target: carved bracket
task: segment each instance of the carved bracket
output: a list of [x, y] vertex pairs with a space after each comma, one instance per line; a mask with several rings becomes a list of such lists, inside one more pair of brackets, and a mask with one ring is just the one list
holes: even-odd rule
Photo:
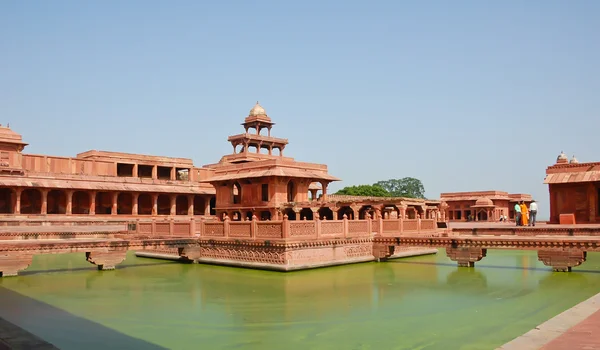
[[543, 262], [544, 265], [552, 267], [554, 271], [561, 272], [570, 272], [572, 267], [575, 267], [580, 265], [586, 261], [587, 254], [585, 251], [577, 250], [538, 250], [538, 260]]
[[86, 252], [86, 260], [89, 262], [98, 266], [98, 270], [114, 270], [116, 265], [120, 263], [125, 260], [127, 252], [126, 249], [122, 251], [94, 252]]
[[387, 260], [394, 252], [394, 246], [383, 245], [379, 244], [373, 244], [373, 255], [374, 257], [378, 262]]
[[179, 248], [178, 250], [179, 256], [180, 256], [189, 260], [193, 261], [197, 261], [200, 259], [201, 255], [201, 250], [199, 246], [195, 246], [197, 247], [187, 247]]
[[0, 276], [3, 277], [13, 276], [17, 276], [19, 271], [25, 270], [32, 262], [33, 254], [24, 252], [2, 252], [0, 255]]
[[487, 249], [481, 248], [476, 248], [471, 247], [467, 248], [446, 248], [446, 253], [448, 257], [452, 260], [457, 262], [459, 267], [473, 267], [476, 262], [481, 260], [487, 253]]

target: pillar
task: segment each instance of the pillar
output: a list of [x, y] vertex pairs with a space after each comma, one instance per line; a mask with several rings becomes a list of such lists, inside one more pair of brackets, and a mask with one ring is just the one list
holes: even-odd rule
[[205, 216], [209, 216], [210, 214], [210, 198], [205, 198], [204, 204], [205, 202], [204, 210], [204, 214]]
[[96, 193], [97, 192], [93, 191], [89, 194], [90, 198], [89, 209], [89, 214], [91, 215], [95, 215], [96, 197]]
[[400, 206], [399, 209], [399, 215], [400, 215], [399, 219], [406, 219], [406, 211], [407, 207], [405, 206]]
[[42, 189], [41, 192], [42, 198], [41, 213], [42, 215], [46, 215], [47, 213], [47, 207], [48, 203], [47, 202], [49, 190], [47, 189]]
[[21, 195], [23, 190], [20, 188], [16, 188], [15, 191], [15, 195], [16, 197], [14, 202], [15, 202], [13, 210], [14, 214], [20, 214], [21, 200]]
[[138, 169], [138, 165], [137, 163], [133, 165], [133, 169], [132, 174], [133, 177], [139, 177]]
[[194, 214], [194, 195], [189, 195], [187, 196], [188, 200], [188, 216], [193, 216]]
[[132, 193], [132, 215], [138, 215], [138, 211], [139, 211], [138, 207], [139, 193]]
[[117, 215], [117, 211], [118, 207], [117, 208], [118, 197], [119, 193], [118, 192], [114, 192], [113, 194], [112, 192], [112, 200], [111, 215]]
[[358, 220], [359, 218], [359, 212], [361, 207], [359, 206], [350, 206], [350, 207], [353, 211], [353, 218], [354, 220]]
[[67, 215], [71, 215], [72, 213], [72, 205], [73, 195], [74, 191], [70, 190], [66, 191], [66, 198], [67, 202], [65, 214]]
[[158, 194], [152, 194], [152, 215], [155, 216], [157, 215], [158, 211], [158, 202], [157, 204], [158, 198]]
[[170, 197], [170, 215], [172, 216], [176, 215], [176, 200], [177, 196], [173, 194], [171, 194]]
[[326, 182], [321, 182], [322, 190], [322, 195], [321, 200], [323, 201], [327, 201], [327, 189], [328, 183]]
[[157, 179], [158, 176], [157, 171], [157, 167], [155, 164], [152, 168], [152, 179]]
[[170, 173], [170, 180], [175, 180], [177, 179], [176, 168], [174, 167], [172, 167]]

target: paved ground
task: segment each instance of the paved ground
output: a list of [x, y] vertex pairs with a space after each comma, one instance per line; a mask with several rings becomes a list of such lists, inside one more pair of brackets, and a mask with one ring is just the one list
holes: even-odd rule
[[19, 350], [58, 350], [58, 348], [36, 336], [13, 324], [1, 318], [0, 319], [0, 350], [6, 350], [10, 349]]

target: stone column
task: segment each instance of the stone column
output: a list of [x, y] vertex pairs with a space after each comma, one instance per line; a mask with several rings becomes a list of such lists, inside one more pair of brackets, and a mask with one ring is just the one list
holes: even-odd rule
[[329, 208], [332, 210], [333, 216], [333, 220], [339, 220], [338, 215], [339, 208], [335, 207], [331, 207], [333, 208]]
[[132, 215], [138, 215], [139, 208], [138, 207], [139, 195], [141, 194], [137, 193], [133, 193], [132, 196]]
[[172, 167], [170, 173], [170, 180], [175, 180], [177, 179], [176, 168], [174, 167]]
[[210, 198], [205, 198], [205, 202], [204, 213], [205, 216], [209, 216], [210, 214]]
[[95, 215], [96, 199], [96, 193], [95, 191], [91, 191], [89, 195], [89, 214], [91, 215]]
[[152, 206], [153, 204], [152, 209], [152, 215], [155, 216], [158, 214], [158, 202], [157, 204], [158, 198], [158, 194], [152, 194]]
[[47, 202], [49, 190], [47, 189], [42, 189], [41, 192], [42, 197], [41, 212], [42, 215], [46, 215], [47, 213], [47, 208], [48, 204]]
[[119, 193], [118, 192], [114, 192], [113, 194], [112, 192], [112, 200], [111, 215], [117, 215], [118, 211], [118, 197]]
[[132, 176], [135, 177], [139, 177], [138, 169], [138, 165], [137, 163], [133, 165]]
[[598, 197], [597, 199], [598, 192], [595, 187], [593, 183], [589, 183], [588, 187], [589, 209], [589, 222], [592, 223], [596, 222], [597, 218], [596, 217], [597, 210]]
[[194, 214], [194, 195], [189, 195], [187, 196], [188, 202], [188, 216], [193, 216]]
[[353, 220], [358, 220], [359, 218], [359, 212], [361, 207], [359, 206], [350, 206], [350, 207], [353, 211]]
[[402, 220], [406, 219], [406, 211], [407, 207], [405, 206], [400, 206], [399, 209], [399, 213], [400, 215], [399, 219], [404, 219]]
[[66, 215], [72, 215], [72, 207], [73, 203], [72, 203], [74, 191], [70, 190], [69, 190], [67, 191], [66, 192], [67, 201], [66, 210]]
[[14, 214], [20, 214], [22, 188], [16, 188], [14, 192], [15, 194], [15, 204], [13, 210]]
[[327, 182], [321, 182], [322, 190], [322, 195], [321, 199], [322, 201], [326, 201], [327, 199]]
[[172, 216], [176, 215], [176, 201], [177, 195], [171, 195], [170, 198], [170, 215]]
[[152, 168], [152, 179], [156, 179], [158, 178], [158, 174], [157, 167], [155, 164]]

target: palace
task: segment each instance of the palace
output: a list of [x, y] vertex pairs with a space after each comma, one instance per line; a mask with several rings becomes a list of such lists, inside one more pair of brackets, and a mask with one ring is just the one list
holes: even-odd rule
[[544, 183], [549, 185], [550, 203], [550, 222], [563, 224], [596, 223], [600, 223], [600, 162], [580, 163], [574, 156], [569, 162], [568, 158], [562, 151], [555, 164], [547, 168]]
[[514, 217], [514, 204], [524, 202], [528, 207], [532, 200], [531, 194], [511, 194], [501, 191], [475, 191], [473, 192], [464, 192], [442, 193], [440, 196], [441, 200], [447, 205], [448, 216], [447, 217], [449, 221], [499, 221], [500, 216], [506, 216], [513, 221]]

